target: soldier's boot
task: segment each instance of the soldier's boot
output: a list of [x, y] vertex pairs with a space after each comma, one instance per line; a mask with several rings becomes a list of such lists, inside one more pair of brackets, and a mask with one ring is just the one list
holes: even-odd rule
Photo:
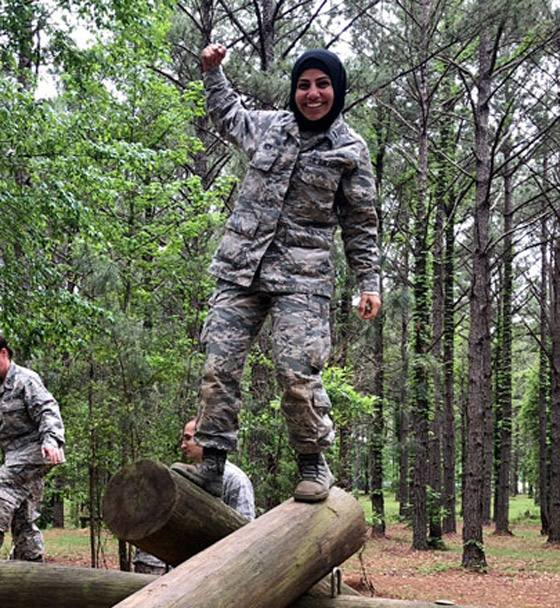
[[179, 463], [174, 463], [170, 468], [182, 475], [209, 493], [217, 497], [222, 497], [223, 479], [224, 469], [227, 458], [227, 451], [209, 448], [203, 447], [203, 453], [202, 462], [198, 464], [194, 465]]
[[300, 480], [294, 491], [294, 500], [304, 502], [316, 502], [324, 500], [328, 497], [329, 491], [334, 482], [334, 478], [328, 466], [322, 453], [314, 453], [312, 454], [297, 454], [297, 460]]

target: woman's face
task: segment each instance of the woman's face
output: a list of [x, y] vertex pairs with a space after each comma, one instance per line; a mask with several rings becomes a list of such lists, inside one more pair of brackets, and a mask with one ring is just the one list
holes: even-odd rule
[[295, 94], [295, 102], [298, 109], [305, 118], [310, 121], [315, 121], [320, 119], [327, 115], [333, 105], [334, 99], [334, 90], [329, 76], [319, 69], [312, 68], [304, 71], [298, 79]]

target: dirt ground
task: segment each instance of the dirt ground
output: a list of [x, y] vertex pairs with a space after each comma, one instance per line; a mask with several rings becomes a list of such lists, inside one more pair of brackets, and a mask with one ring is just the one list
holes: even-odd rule
[[514, 536], [498, 537], [493, 535], [491, 529], [485, 531], [485, 546], [487, 554], [488, 570], [484, 573], [469, 572], [460, 567], [461, 559], [461, 534], [447, 535], [445, 539], [448, 551], [416, 551], [411, 548], [411, 533], [402, 523], [388, 527], [386, 539], [369, 540], [359, 560], [357, 556], [344, 563], [344, 581], [364, 594], [379, 597], [429, 601], [448, 600], [463, 606], [479, 606], [489, 608], [560, 608], [560, 547], [547, 544], [546, 538], [535, 534], [535, 529], [521, 528], [514, 530]]
[[[411, 549], [411, 532], [403, 523], [388, 526], [386, 538], [380, 539], [369, 539], [363, 551], [342, 565], [344, 581], [367, 596], [428, 601], [447, 600], [461, 606], [492, 608], [560, 608], [560, 547], [546, 544], [546, 538], [539, 535], [535, 528], [521, 526], [514, 530], [514, 536], [500, 537], [494, 536], [491, 529], [485, 530], [485, 548], [487, 553], [488, 569], [486, 573], [472, 573], [461, 568], [461, 533], [444, 537], [448, 550], [423, 552]], [[86, 567], [90, 567], [89, 552], [73, 552], [69, 554], [47, 555], [47, 562]], [[108, 543], [101, 557], [102, 567], [118, 569], [118, 561], [113, 543]]]

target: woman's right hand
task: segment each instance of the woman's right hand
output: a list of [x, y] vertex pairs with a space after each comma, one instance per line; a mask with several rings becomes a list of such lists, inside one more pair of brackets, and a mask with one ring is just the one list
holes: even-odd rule
[[201, 55], [202, 67], [203, 72], [219, 67], [225, 58], [227, 51], [226, 47], [220, 44], [210, 44], [203, 50]]

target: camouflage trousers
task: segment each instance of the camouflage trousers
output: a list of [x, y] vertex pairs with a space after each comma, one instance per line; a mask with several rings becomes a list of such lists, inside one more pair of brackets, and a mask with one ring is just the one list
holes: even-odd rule
[[241, 381], [247, 356], [267, 317], [271, 318], [273, 352], [277, 379], [283, 393], [281, 407], [287, 425], [290, 443], [297, 453], [312, 453], [322, 451], [331, 446], [334, 438], [333, 424], [328, 414], [331, 404], [321, 380], [321, 372], [330, 354], [329, 298], [312, 294], [263, 292], [253, 288], [246, 288], [220, 281], [210, 303], [210, 310], [201, 337], [206, 353], [205, 370], [199, 393], [200, 402], [195, 441], [203, 446], [232, 451], [237, 448], [238, 415], [241, 407]]
[[35, 523], [40, 515], [40, 507], [43, 495], [45, 475], [49, 468], [42, 465], [20, 465], [8, 466], [2, 465], [0, 469], [0, 532], [4, 533], [11, 529], [13, 541], [12, 559], [31, 561], [42, 561], [44, 554], [44, 540], [41, 532]]

